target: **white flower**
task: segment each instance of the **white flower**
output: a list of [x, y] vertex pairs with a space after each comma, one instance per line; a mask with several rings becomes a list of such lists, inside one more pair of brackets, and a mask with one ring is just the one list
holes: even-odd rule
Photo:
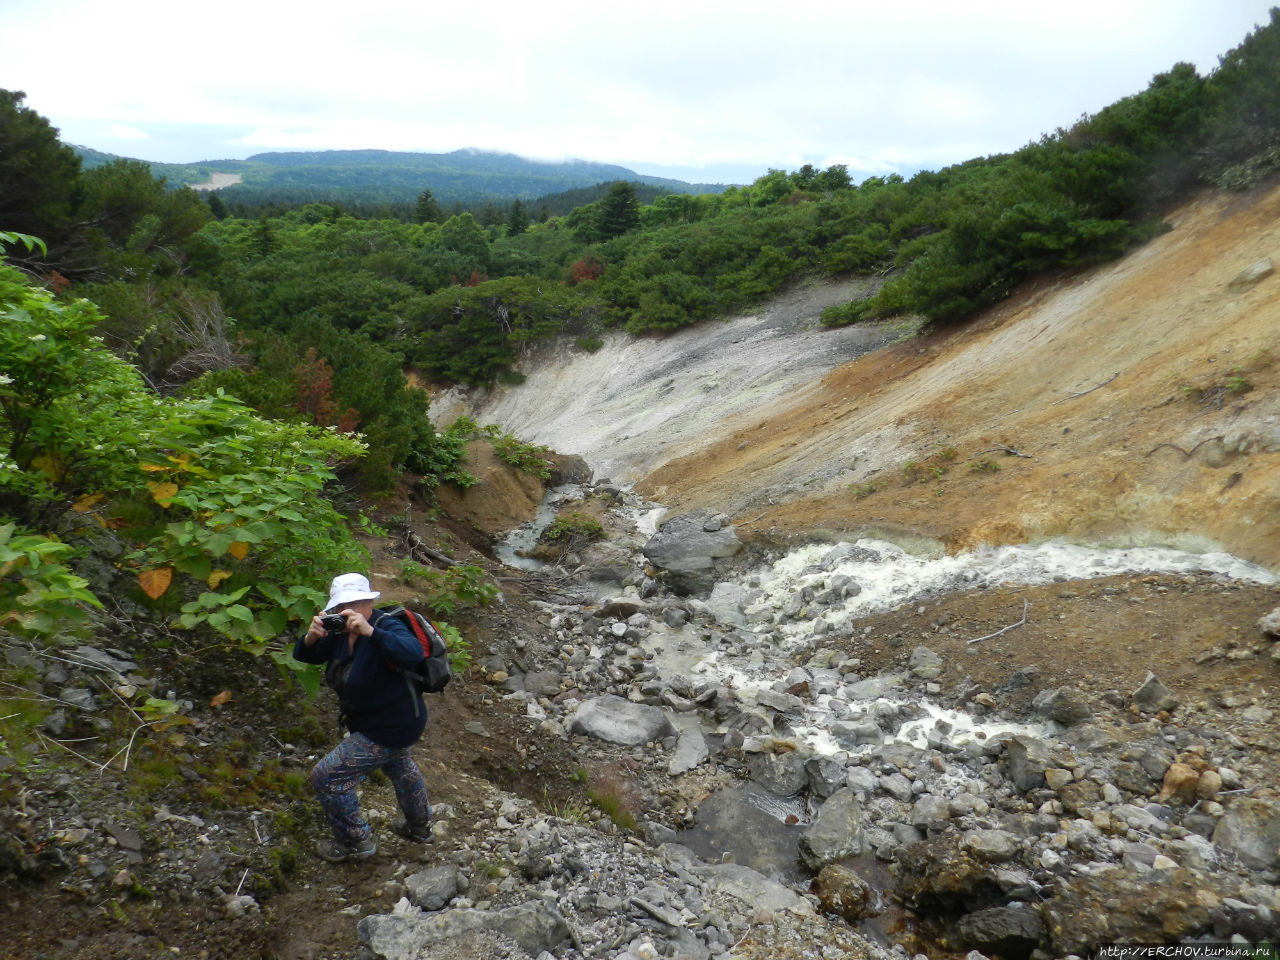
[[44, 341], [48, 338], [43, 334], [30, 335], [29, 339], [33, 342], [39, 342]]
[[14, 382], [12, 377], [6, 374], [0, 374], [0, 386], [8, 385]]

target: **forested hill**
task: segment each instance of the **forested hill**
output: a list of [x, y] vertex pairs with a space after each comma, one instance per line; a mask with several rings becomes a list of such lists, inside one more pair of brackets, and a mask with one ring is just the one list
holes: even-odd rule
[[[242, 160], [218, 160], [187, 164], [149, 164], [154, 175], [164, 177], [171, 186], [206, 183], [214, 173], [237, 174], [242, 182], [219, 191], [225, 203], [255, 206], [266, 203], [412, 204], [424, 189], [429, 190], [440, 204], [469, 207], [490, 203], [509, 203], [516, 198], [525, 201], [618, 180], [641, 184], [674, 193], [718, 193], [726, 189], [724, 184], [692, 184], [677, 180], [643, 175], [621, 166], [577, 160], [537, 161], [510, 154], [467, 149], [440, 154], [371, 150], [261, 153]], [[75, 149], [87, 170], [120, 158], [77, 145]]]

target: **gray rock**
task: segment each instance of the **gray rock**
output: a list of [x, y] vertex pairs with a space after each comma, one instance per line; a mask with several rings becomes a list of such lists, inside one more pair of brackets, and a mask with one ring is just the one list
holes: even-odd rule
[[844, 764], [830, 757], [820, 756], [811, 758], [804, 763], [811, 792], [819, 798], [826, 798], [848, 784]]
[[943, 662], [941, 656], [925, 646], [918, 646], [913, 650], [908, 663], [908, 671], [921, 679], [930, 680], [935, 680], [942, 674]]
[[1133, 701], [1142, 712], [1172, 711], [1176, 708], [1179, 702], [1172, 692], [1160, 682], [1153, 672], [1148, 672], [1144, 682], [1132, 696]]
[[1174, 761], [1174, 752], [1164, 747], [1158, 746], [1151, 746], [1145, 750], [1137, 760], [1144, 773], [1154, 781], [1161, 781], [1169, 767]]
[[[846, 773], [845, 784], [855, 792], [862, 795], [867, 800], [874, 795], [879, 785], [879, 778], [867, 768], [862, 766], [849, 767]], [[908, 792], [910, 788], [908, 783]]]
[[875, 723], [868, 721], [853, 722], [845, 721], [836, 721], [831, 724], [830, 731], [833, 738], [842, 748], [849, 749], [862, 745], [880, 745], [883, 741], [883, 733]]
[[748, 763], [752, 780], [770, 792], [781, 797], [795, 796], [808, 785], [809, 779], [805, 766], [805, 760], [798, 754], [791, 751], [779, 753], [762, 753], [749, 756]]
[[690, 771], [709, 758], [709, 749], [705, 739], [700, 730], [694, 728], [685, 730], [680, 735], [668, 766], [668, 770], [671, 775], [677, 775]]
[[989, 862], [1002, 862], [1012, 859], [1019, 852], [1020, 842], [1017, 836], [1006, 831], [993, 829], [977, 829], [966, 832], [961, 840], [963, 848], [982, 860]]
[[560, 692], [560, 675], [552, 671], [536, 671], [525, 674], [523, 679], [525, 691], [537, 697], [556, 697]]
[[811, 916], [814, 912], [812, 905], [803, 897], [782, 884], [767, 877], [752, 868], [736, 863], [724, 863], [695, 868], [698, 875], [706, 880], [711, 888], [733, 897], [757, 910], [772, 912], [788, 911], [795, 914]]
[[557, 910], [547, 904], [526, 904], [499, 911], [485, 911], [473, 909], [457, 909], [430, 915], [396, 914], [364, 917], [357, 925], [357, 934], [361, 942], [381, 960], [415, 960], [432, 954], [432, 946], [459, 941], [465, 942], [487, 933], [513, 940], [531, 956], [545, 950], [557, 954], [572, 943], [569, 926]]
[[819, 559], [819, 564], [825, 571], [832, 571], [843, 563], [879, 563], [882, 558], [880, 554], [873, 550], [848, 543], [839, 543]]
[[899, 772], [886, 776], [881, 776], [878, 781], [879, 787], [895, 799], [902, 802], [908, 802], [913, 796], [911, 782]]
[[1270, 258], [1264, 258], [1250, 265], [1243, 270], [1229, 283], [1227, 288], [1229, 293], [1237, 293], [1245, 290], [1272, 275], [1274, 268]]
[[705, 529], [713, 515], [706, 511], [697, 511], [667, 520], [642, 549], [645, 557], [656, 566], [675, 572], [694, 572], [711, 570], [714, 560], [732, 557], [740, 550], [742, 545], [733, 528], [718, 527], [710, 531]]
[[643, 704], [635, 704], [614, 695], [605, 695], [581, 703], [565, 727], [570, 734], [583, 734], [609, 742], [627, 745], [635, 745], [661, 739], [675, 734], [675, 729], [666, 713], [659, 708]]
[[930, 794], [924, 794], [916, 800], [909, 817], [909, 823], [915, 826], [927, 828], [937, 823], [950, 820], [951, 816], [950, 802], [947, 798]]
[[748, 588], [732, 581], [723, 581], [715, 584], [705, 603], [709, 612], [721, 623], [731, 626], [745, 627], [748, 622], [745, 611], [750, 595]]
[[1263, 633], [1269, 636], [1280, 638], [1280, 607], [1277, 607], [1258, 620], [1258, 629]]
[[795, 871], [798, 881], [798, 842], [803, 831], [799, 826], [783, 824], [778, 800], [752, 784], [741, 784], [715, 792], [696, 807], [694, 824], [680, 834], [681, 843], [704, 860], [716, 863], [724, 859], [775, 875]]
[[421, 909], [428, 911], [437, 911], [445, 907], [459, 891], [459, 874], [456, 866], [451, 863], [434, 866], [411, 875], [404, 880], [410, 901]]
[[1039, 943], [1044, 934], [1044, 924], [1040, 914], [1033, 905], [1025, 903], [1015, 903], [1008, 905], [981, 910], [961, 917], [956, 923], [956, 934], [964, 944], [1006, 956], [1024, 956], [1030, 953]]
[[1073, 688], [1061, 687], [1053, 690], [1042, 691], [1036, 695], [1032, 702], [1033, 707], [1043, 716], [1067, 726], [1072, 726], [1091, 719], [1092, 711], [1082, 694]]
[[861, 804], [852, 790], [845, 788], [835, 793], [823, 803], [814, 822], [800, 839], [799, 848], [801, 859], [812, 870], [817, 871], [829, 863], [864, 852], [863, 810]]
[[1016, 736], [1006, 742], [1005, 756], [1007, 765], [1007, 774], [1019, 791], [1025, 792], [1045, 786], [1044, 772], [1051, 762], [1049, 749], [1044, 742], [1032, 737], [1024, 736]]
[[756, 692], [756, 703], [782, 713], [801, 714], [805, 706], [804, 702], [798, 697], [785, 693], [781, 693], [765, 688]]
[[1213, 843], [1221, 849], [1237, 856], [1244, 865], [1257, 870], [1275, 869], [1280, 863], [1280, 809], [1268, 801], [1252, 798], [1235, 799], [1220, 820], [1212, 836]]

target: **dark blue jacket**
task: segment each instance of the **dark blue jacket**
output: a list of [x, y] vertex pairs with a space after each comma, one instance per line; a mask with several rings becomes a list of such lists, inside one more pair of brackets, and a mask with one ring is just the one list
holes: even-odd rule
[[344, 633], [339, 637], [323, 636], [308, 647], [299, 636], [292, 653], [299, 662], [318, 664], [351, 662], [340, 700], [348, 730], [363, 734], [381, 746], [392, 748], [409, 746], [419, 739], [425, 727], [426, 711], [419, 695], [411, 689], [395, 666], [411, 667], [423, 660], [423, 651], [417, 639], [402, 621], [376, 610], [369, 620], [374, 629], [371, 637], [358, 637], [353, 652], [348, 654], [348, 636]]

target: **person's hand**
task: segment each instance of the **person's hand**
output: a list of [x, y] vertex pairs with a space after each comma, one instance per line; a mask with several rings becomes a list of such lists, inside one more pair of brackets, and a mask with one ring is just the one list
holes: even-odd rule
[[362, 613], [357, 610], [351, 609], [342, 611], [342, 615], [346, 617], [348, 633], [354, 637], [356, 635], [367, 637], [372, 636], [373, 628]]
[[303, 638], [304, 645], [310, 646], [323, 636], [326, 632], [323, 624], [321, 615], [318, 614], [312, 617], [309, 628]]

